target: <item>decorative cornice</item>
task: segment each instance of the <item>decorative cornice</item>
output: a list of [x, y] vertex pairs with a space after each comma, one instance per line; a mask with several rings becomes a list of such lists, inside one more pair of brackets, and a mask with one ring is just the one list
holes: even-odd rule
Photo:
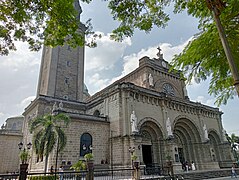
[[104, 91], [92, 97], [91, 102], [98, 101], [102, 101], [105, 97], [110, 95], [114, 93], [116, 93], [116, 91], [123, 91], [127, 93], [128, 93], [128, 97], [130, 97], [134, 100], [141, 102], [158, 106], [164, 106], [164, 107], [189, 114], [200, 115], [204, 117], [215, 118], [215, 119], [223, 113], [217, 108], [212, 107], [201, 104], [201, 103], [189, 101], [188, 99], [183, 99], [176, 97], [170, 97], [165, 94], [165, 93], [154, 91], [149, 89], [134, 85], [133, 83], [121, 82], [123, 83], [118, 83], [113, 86], [111, 86]]

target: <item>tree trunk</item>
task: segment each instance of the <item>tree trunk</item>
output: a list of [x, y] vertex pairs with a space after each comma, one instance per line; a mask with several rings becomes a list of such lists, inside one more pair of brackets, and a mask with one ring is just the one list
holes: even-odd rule
[[46, 155], [45, 159], [44, 172], [45, 174], [47, 172], [47, 168], [48, 160], [48, 155]]

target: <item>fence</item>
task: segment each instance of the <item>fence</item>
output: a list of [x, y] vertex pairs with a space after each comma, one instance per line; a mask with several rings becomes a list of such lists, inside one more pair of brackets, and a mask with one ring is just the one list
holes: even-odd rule
[[[74, 171], [65, 171], [62, 173], [59, 172], [55, 173], [28, 173], [27, 175], [27, 179], [30, 180], [53, 180], [57, 179], [64, 180], [85, 180], [87, 175], [87, 171], [82, 171], [78, 172]], [[119, 179], [117, 180], [124, 179], [131, 179], [131, 175], [133, 171], [133, 169], [115, 169], [113, 170], [95, 170], [94, 173], [94, 179], [97, 180], [106, 180]], [[18, 180], [19, 178], [19, 174], [17, 173], [15, 174], [0, 174], [0, 180]], [[47, 178], [43, 178], [46, 177], [47, 175]]]
[[[82, 171], [78, 172], [74, 171], [63, 171], [65, 172], [47, 173], [27, 173], [27, 179], [30, 180], [53, 180], [57, 179], [64, 180], [85, 180], [87, 175], [87, 171]], [[126, 168], [128, 169], [95, 169], [94, 172], [94, 180], [127, 180], [132, 179], [133, 173], [134, 173], [134, 169]], [[142, 177], [150, 176], [151, 177], [159, 177], [161, 172], [161, 171], [160, 167], [151, 167], [145, 168], [141, 168], [140, 172]], [[19, 174], [17, 173], [15, 174], [0, 174], [0, 180], [18, 180], [19, 178]]]
[[17, 173], [13, 173], [15, 174], [0, 174], [0, 180], [18, 180], [19, 178], [19, 174]]

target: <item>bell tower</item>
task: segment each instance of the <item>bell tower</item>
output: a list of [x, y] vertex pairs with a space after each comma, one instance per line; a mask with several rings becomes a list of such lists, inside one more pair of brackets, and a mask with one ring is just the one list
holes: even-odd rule
[[[42, 95], [69, 100], [78, 101], [83, 101], [84, 77], [84, 47], [80, 47], [72, 48], [67, 45], [59, 46], [54, 48], [48, 47], [43, 48], [41, 64], [40, 69], [39, 79], [38, 83], [37, 96]], [[74, 0], [74, 6], [77, 12], [78, 12], [77, 19], [80, 19], [80, 15], [82, 11], [78, 0]], [[78, 30], [84, 33], [86, 27], [81, 23]]]

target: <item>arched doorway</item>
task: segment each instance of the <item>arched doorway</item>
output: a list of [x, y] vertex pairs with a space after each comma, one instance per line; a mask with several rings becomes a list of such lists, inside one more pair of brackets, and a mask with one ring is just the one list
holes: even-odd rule
[[190, 163], [191, 161], [198, 162], [200, 161], [200, 152], [199, 154], [201, 144], [200, 135], [198, 130], [196, 126], [188, 119], [184, 118], [181, 118], [177, 120], [174, 126], [174, 130], [175, 144], [176, 142], [175, 152], [177, 149], [178, 160], [182, 163]]
[[146, 167], [156, 166], [160, 166], [162, 162], [162, 152], [163, 148], [161, 142], [160, 144], [160, 139], [163, 139], [163, 135], [160, 127], [156, 120], [149, 118], [142, 120], [141, 123], [142, 123], [140, 126], [140, 133], [142, 137], [141, 147], [142, 159], [143, 163], [147, 166]]
[[210, 131], [208, 137], [209, 137], [210, 151], [211, 161], [215, 162], [219, 162], [221, 158], [220, 159], [220, 154], [218, 148], [219, 150], [220, 142], [220, 138], [216, 132], [214, 131]]

